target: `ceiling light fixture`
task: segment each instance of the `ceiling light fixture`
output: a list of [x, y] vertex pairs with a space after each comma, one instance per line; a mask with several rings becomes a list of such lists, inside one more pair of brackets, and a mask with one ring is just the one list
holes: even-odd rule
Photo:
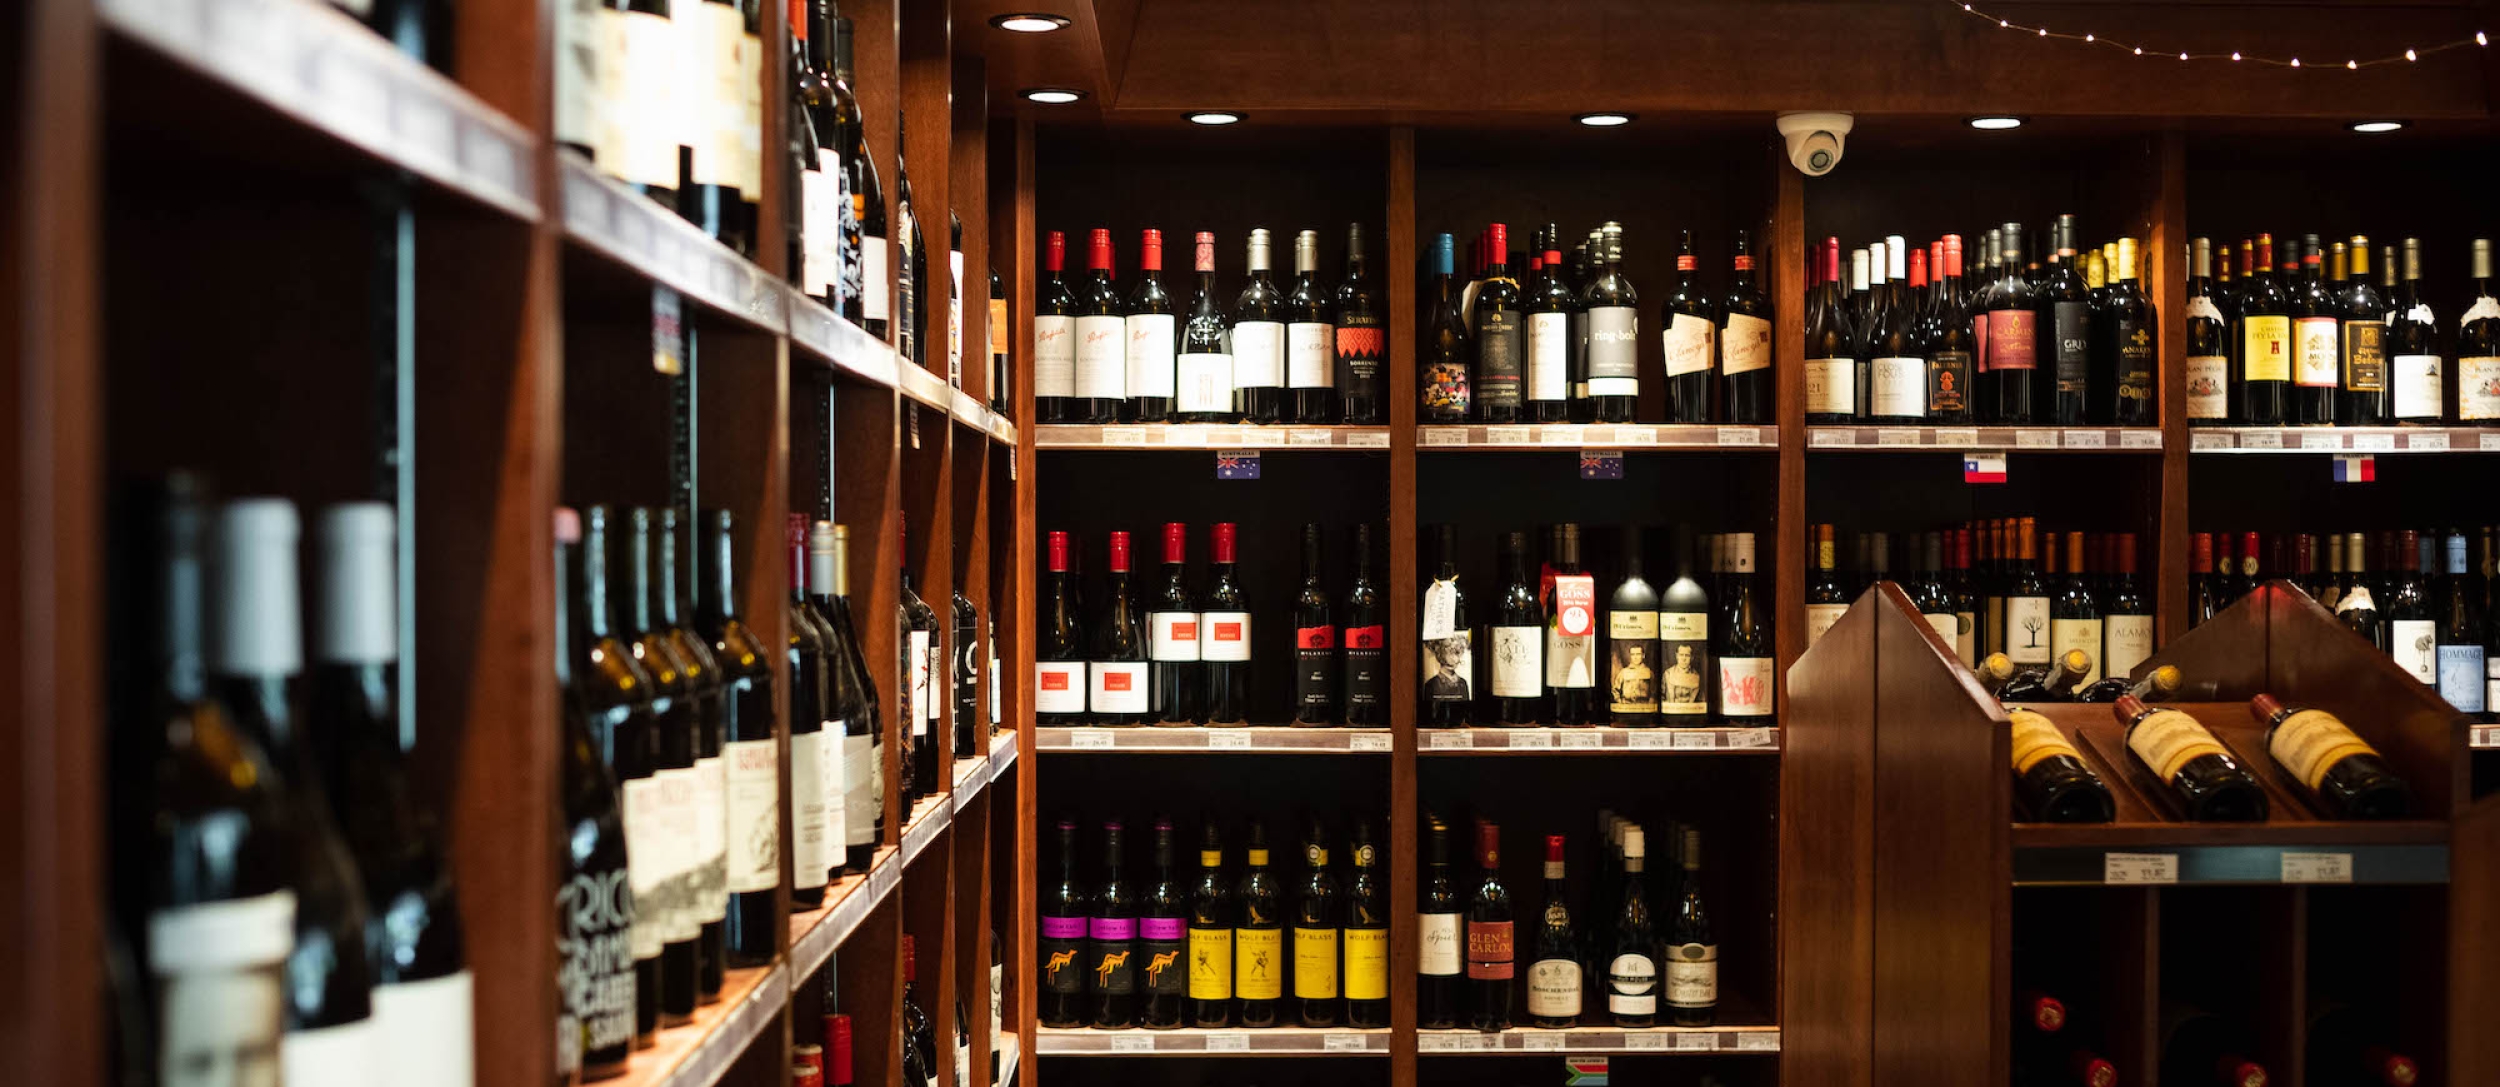
[[1185, 119], [1192, 123], [1207, 126], [1224, 126], [1241, 122], [1245, 117], [1239, 112], [1224, 110], [1201, 110], [1185, 113]]
[[1584, 126], [1597, 127], [1617, 127], [1629, 124], [1636, 119], [1636, 115], [1622, 112], [1603, 111], [1575, 115], [1574, 120]]
[[1046, 87], [1025, 89], [1020, 93], [1023, 98], [1034, 103], [1055, 105], [1073, 103], [1086, 97], [1086, 92], [1067, 88]]
[[1038, 34], [1059, 30], [1069, 25], [1071, 21], [1065, 17], [1044, 13], [1010, 13], [996, 16], [988, 21], [993, 27], [1012, 32]]
[[1971, 128], [1983, 131], [2001, 131], [2019, 128], [2025, 123], [2022, 117], [1998, 115], [1999, 116], [1983, 116], [1968, 118], [1966, 122]]
[[2405, 127], [2405, 122], [2393, 120], [2371, 120], [2355, 122], [2349, 125], [2350, 131], [2373, 134], [2397, 131]]

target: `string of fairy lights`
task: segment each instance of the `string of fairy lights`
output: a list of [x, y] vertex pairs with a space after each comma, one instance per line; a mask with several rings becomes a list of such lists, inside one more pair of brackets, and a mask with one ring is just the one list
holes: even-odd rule
[[2352, 70], [2415, 63], [2426, 57], [2461, 48], [2488, 46], [2488, 35], [2479, 29], [2470, 37], [2423, 47], [2407, 48], [2398, 53], [2367, 59], [2348, 57], [2339, 65], [2330, 60], [2305, 62], [2301, 57], [2266, 57], [2240, 51], [2214, 52], [2175, 51], [2089, 32], [2062, 32], [2045, 26], [2026, 25], [1986, 12], [1963, 0], [1944, 0], [1971, 17], [1995, 24], [2001, 29], [2045, 39], [2056, 39], [2115, 49], [2138, 57], [2175, 58], [2181, 62], [2210, 60], [2296, 69]]

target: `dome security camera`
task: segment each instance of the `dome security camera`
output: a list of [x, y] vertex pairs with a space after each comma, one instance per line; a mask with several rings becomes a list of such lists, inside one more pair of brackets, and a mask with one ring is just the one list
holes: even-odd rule
[[1776, 120], [1777, 127], [1785, 141], [1792, 164], [1806, 176], [1823, 176], [1834, 169], [1842, 157], [1845, 138], [1853, 127], [1854, 119], [1848, 112], [1802, 111], [1779, 114]]

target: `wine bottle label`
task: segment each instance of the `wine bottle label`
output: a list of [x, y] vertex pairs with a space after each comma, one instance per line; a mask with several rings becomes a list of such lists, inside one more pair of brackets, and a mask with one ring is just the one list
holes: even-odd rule
[[1140, 942], [1136, 947], [1145, 992], [1178, 998], [1184, 992], [1188, 969], [1183, 964], [1187, 935], [1184, 921], [1179, 918], [1144, 918], [1139, 921]]
[[1087, 991], [1088, 975], [1087, 967], [1079, 961], [1084, 958], [1087, 921], [1081, 917], [1055, 917], [1045, 915], [1040, 920], [1040, 951], [1044, 990], [1055, 994], [1082, 995]]
[[1714, 662], [1719, 672], [1719, 713], [1730, 718], [1772, 716], [1775, 708], [1774, 659], [1766, 657], [1733, 658], [1721, 657]]
[[1337, 658], [1334, 626], [1296, 627], [1295, 694], [1301, 719], [1333, 720], [1338, 690], [1336, 671]]
[[1589, 309], [1585, 317], [1586, 357], [1584, 371], [1588, 396], [1636, 396], [1638, 391], [1637, 342], [1638, 310], [1629, 306], [1603, 306]]
[[2461, 421], [2482, 421], [2500, 419], [2500, 357], [2471, 357], [2459, 359], [2458, 402], [2458, 416]]
[[1592, 689], [1596, 686], [1595, 637], [1595, 597], [1593, 576], [1584, 575], [1557, 575], [1553, 582], [1553, 605], [1545, 650], [1545, 682], [1550, 689]]
[[1568, 397], [1570, 370], [1569, 315], [1564, 313], [1536, 313], [1527, 316], [1526, 378], [1528, 399], [1535, 401], [1562, 401]]
[[1285, 365], [1285, 329], [1281, 323], [1270, 321], [1241, 321], [1231, 331], [1232, 356], [1234, 361], [1233, 383], [1236, 388], [1274, 388], [1282, 385]]
[[2376, 393], [2382, 391], [2386, 385], [2385, 322], [2371, 320], [2344, 321], [2341, 336], [2341, 358], [2342, 386], [2346, 391], [2360, 393]]
[[667, 939], [667, 909], [661, 887], [671, 873], [666, 829], [662, 824], [661, 786], [656, 777], [639, 777], [620, 782], [620, 796], [635, 914], [632, 932], [633, 955], [636, 960], [655, 958]]
[[1386, 329], [1375, 325], [1352, 327], [1340, 324], [1334, 330], [1335, 386], [1348, 395], [1379, 396], [1380, 361], [1385, 357]]
[[1610, 708], [1617, 713], [1653, 713], [1657, 702], [1658, 614], [1653, 611], [1609, 611], [1608, 619]]
[[1930, 627], [1946, 644], [1951, 645], [1957, 640], [1959, 634], [1957, 621], [1952, 613], [1929, 612], [1922, 613], [1922, 617]]
[[[1034, 318], [1034, 392], [1037, 397], [1071, 397], [1075, 395], [1075, 319], [1069, 316], [1036, 314]], [[872, 294], [880, 277], [872, 277], [869, 285]]]
[[2171, 783], [2179, 772], [2192, 760], [2209, 755], [2228, 757], [2228, 752], [2213, 735], [2191, 716], [2177, 710], [2157, 710], [2129, 728], [2126, 737], [2127, 748], [2165, 784]]
[[1955, 640], [1957, 655], [1966, 667], [1975, 667], [1978, 659], [1975, 654], [1976, 638], [1976, 617], [1974, 612], [1962, 611], [1956, 613], [1957, 633]]
[[1087, 692], [1086, 665], [1082, 662], [1045, 662], [1038, 662], [1035, 701], [1036, 712], [1047, 714], [1077, 714], [1085, 711]]
[[1341, 631], [1346, 704], [1350, 707], [1373, 707], [1381, 705], [1387, 670], [1386, 651], [1386, 628], [1382, 626], [1345, 627]]
[[800, 287], [808, 294], [820, 297], [829, 294], [836, 279], [837, 250], [835, 240], [836, 231], [832, 229], [836, 179], [821, 169], [800, 170], [800, 194], [802, 222]]
[[1807, 359], [1805, 366], [1807, 412], [1813, 414], [1836, 415], [1853, 415], [1856, 407], [1855, 374], [1855, 360], [1845, 358]]
[[1542, 695], [1544, 672], [1542, 658], [1544, 630], [1538, 627], [1492, 627], [1491, 632], [1493, 694], [1498, 698], [1533, 698]]
[[1185, 414], [1225, 413], [1230, 411], [1233, 389], [1234, 358], [1231, 354], [1179, 354], [1177, 361], [1176, 410]]
[[1705, 716], [1709, 711], [1707, 678], [1710, 674], [1708, 613], [1662, 612], [1658, 614], [1661, 660], [1659, 679], [1659, 710], [1662, 715], [1692, 717]]
[[[828, 788], [824, 775], [826, 738], [822, 730], [790, 733], [792, 828], [791, 852], [795, 887], [818, 888], [826, 885], [832, 846], [826, 841]], [[759, 868], [778, 880], [778, 847], [762, 866], [750, 849], [740, 849], [731, 875], [735, 890], [766, 890], [772, 886], [754, 887]], [[757, 762], [751, 748], [763, 747], [762, 773], [774, 774], [770, 786], [777, 791], [779, 782], [770, 761], [773, 740], [735, 742], [724, 746], [747, 764]], [[743, 767], [738, 785], [742, 792], [754, 784]], [[752, 818], [753, 813], [741, 811], [741, 820]], [[772, 814], [777, 835], [778, 812]], [[741, 823], [742, 838], [749, 824]]]
[[1188, 935], [1189, 970], [1187, 985], [1188, 998], [1201, 1000], [1229, 1000], [1232, 996], [1233, 930], [1226, 928], [1190, 928]]
[[2500, 706], [2500, 655], [2487, 654], [2485, 660], [2486, 677], [2484, 705], [2487, 713], [2493, 706]]
[[1740, 313], [1725, 314], [1727, 324], [1718, 331], [1723, 373], [1730, 376], [1766, 368], [1772, 363], [1771, 321], [1757, 316]]
[[695, 870], [694, 839], [695, 818], [693, 770], [689, 767], [657, 770], [652, 776], [659, 811], [654, 821], [654, 838], [666, 867], [654, 895], [663, 919], [664, 940], [673, 944], [696, 938], [698, 927], [694, 917], [693, 884]]
[[1425, 976], [1452, 977], [1459, 975], [1462, 969], [1460, 915], [1453, 913], [1419, 915], [1419, 973]]
[[1175, 363], [1174, 314], [1134, 314], [1124, 319], [1127, 396], [1135, 397], [1172, 397], [1175, 383]]
[[2053, 619], [2051, 626], [2052, 660], [2061, 657], [2070, 650], [2081, 650], [2091, 659], [2091, 665], [2077, 687], [2087, 686], [2101, 678], [2104, 635], [2103, 624], [2101, 620]]
[[1427, 640], [1419, 659], [1422, 669], [1422, 689], [1426, 699], [1435, 704], [1466, 704], [1472, 697], [1473, 664], [1471, 632], [1459, 631], [1435, 640]]
[[878, 743], [873, 736], [845, 734], [841, 742], [842, 754], [840, 760], [845, 842], [848, 847], [865, 849], [876, 841], [877, 823], [882, 814], [882, 778]]
[[2117, 413], [2120, 421], [2151, 421], [2153, 417], [2152, 402], [2154, 391], [2155, 354], [2157, 330], [2153, 325], [2131, 317], [2121, 317], [2113, 321], [2112, 334], [2116, 337], [2117, 373]]
[[1199, 660], [1199, 615], [1193, 612], [1154, 612], [1148, 616], [1152, 642], [1150, 648], [1151, 659], [1160, 662], [1194, 662]]
[[1527, 1010], [1531, 1016], [1548, 1019], [1574, 1019], [1581, 1013], [1583, 988], [1581, 964], [1568, 958], [1550, 958], [1534, 961], [1528, 972]]
[[[1036, 357], [1037, 395], [1073, 395], [1072, 392], [1041, 392], [1049, 388], [1073, 389], [1073, 319], [1065, 316], [1049, 317], [1037, 315], [1035, 319], [1037, 343]], [[890, 319], [892, 286], [889, 282], [888, 239], [863, 233], [860, 244], [862, 285], [862, 317], [869, 322], [884, 321]], [[1066, 322], [1061, 326], [1065, 346], [1060, 348], [1064, 363], [1062, 384], [1056, 386], [1047, 385], [1049, 369], [1042, 364], [1049, 355], [1042, 340], [1045, 321]]]
[[2242, 318], [2241, 376], [2244, 381], [2286, 381], [2290, 379], [2291, 363], [2291, 323], [2289, 317], [2257, 315]]
[[2228, 359], [2224, 355], [2189, 356], [2186, 360], [2186, 396], [2187, 418], [2198, 421], [2219, 421], [2228, 417]]
[[2305, 316], [2295, 320], [2293, 372], [2295, 383], [2304, 387], [2337, 387], [2340, 350], [2338, 342], [2339, 320], [2331, 316], [2321, 317]]
[[1126, 328], [1124, 319], [1116, 316], [1082, 315], [1075, 318], [1075, 395], [1084, 398], [1123, 399], [1126, 395]]
[[1929, 360], [1926, 377], [1925, 405], [1928, 412], [1939, 417], [1951, 417], [1970, 411], [1969, 388], [1972, 364], [1971, 352], [1948, 350], [1938, 352]]
[[2377, 756], [2376, 751], [2336, 717], [2324, 711], [2302, 710], [2293, 713], [2273, 729], [2268, 740], [2268, 753], [2284, 770], [2311, 790], [2320, 789], [2328, 773], [2344, 759], [2356, 755]]
[[2084, 395], [2090, 361], [2090, 305], [2085, 302], [2058, 301], [2051, 304], [2051, 347], [2054, 353], [2054, 378], [2057, 393], [2079, 396]]
[[2053, 647], [2049, 600], [2045, 597], [2007, 597], [2006, 601], [2007, 617], [2007, 642], [2005, 651], [2015, 664], [2048, 664], [2057, 653]]
[[1137, 975], [1135, 956], [1136, 921], [1132, 918], [1114, 918], [1096, 917], [1088, 920], [1090, 985], [1095, 994], [1121, 995], [1135, 992]]
[[[993, 358], [1003, 358], [1007, 350], [1010, 323], [1008, 306], [1005, 297], [991, 298], [988, 304], [987, 338], [989, 350]], [[998, 389], [992, 389], [993, 394], [1003, 391]]]
[[446, 1087], [472, 1087], [475, 1081], [473, 978], [465, 969], [444, 976], [379, 985], [372, 992], [372, 1018], [378, 1030], [380, 1046], [376, 1068], [389, 1070], [389, 1082]]
[[1808, 649], [1847, 613], [1848, 604], [1807, 604], [1805, 631]]
[[1295, 997], [1303, 999], [1336, 999], [1339, 995], [1338, 962], [1339, 948], [1339, 930], [1334, 928], [1306, 928], [1297, 926], [1293, 929], [1294, 963], [1292, 988]]
[[1716, 327], [1708, 317], [1678, 312], [1671, 316], [1669, 326], [1663, 330], [1664, 372], [1670, 378], [1684, 374], [1709, 371], [1716, 354], [1715, 345]]
[[680, 74], [688, 99], [679, 106], [688, 126], [681, 141], [691, 152], [691, 181], [698, 185], [735, 187], [734, 162], [740, 141], [734, 124], [743, 107], [743, 95], [735, 83], [738, 73], [737, 43], [744, 31], [742, 14], [736, 5], [702, 2], [672, 5], [673, 20], [679, 24], [681, 49]]
[[2060, 755], [2082, 762], [2080, 753], [2045, 716], [2030, 710], [2017, 709], [2010, 712], [2012, 767], [2015, 774], [2023, 774], [2043, 760]]
[[1665, 987], [1669, 1007], [1688, 1009], [1708, 1009], [1717, 1005], [1718, 987], [1717, 945], [1687, 944], [1665, 948]]
[[1348, 928], [1343, 931], [1344, 976], [1343, 981], [1345, 996], [1350, 1000], [1384, 1000], [1388, 994], [1389, 931], [1384, 928]]
[[[722, 761], [725, 765], [725, 890], [732, 893], [770, 892], [779, 880], [780, 768], [775, 740], [765, 739], [724, 743]], [[804, 771], [810, 764], [801, 748], [801, 740], [816, 740], [818, 733], [792, 733], [791, 740], [793, 767], [792, 799], [794, 824], [797, 886], [823, 886], [825, 866], [818, 866], [815, 883], [807, 882], [809, 870], [804, 863], [811, 799], [820, 813], [827, 800], [820, 790], [812, 799], [807, 790], [812, 783]]]
[[379, 1065], [383, 1041], [375, 1020], [369, 1016], [346, 1024], [319, 1028], [289, 1030], [280, 1038], [279, 1053], [282, 1076], [280, 1082], [292, 1084], [359, 1083], [371, 1078]]
[[1473, 375], [1474, 393], [1482, 405], [1490, 407], [1515, 407], [1520, 403], [1523, 362], [1521, 315], [1515, 310], [1484, 308], [1476, 311], [1477, 365]]
[[608, 22], [607, 40], [598, 60], [604, 69], [612, 60], [614, 75], [601, 81], [614, 97], [603, 127], [607, 135], [595, 154], [601, 170], [627, 183], [673, 189], [679, 185], [677, 155], [682, 95], [677, 94], [681, 49], [678, 31], [668, 15], [636, 11], [616, 11]]
[[909, 633], [907, 642], [911, 656], [910, 691], [912, 700], [915, 736], [925, 740], [933, 735], [932, 724], [937, 715], [938, 708], [931, 694], [931, 673], [935, 664], [931, 632], [914, 630]]
[[1098, 661], [1091, 663], [1088, 670], [1090, 675], [1089, 707], [1092, 712], [1100, 714], [1128, 714], [1145, 713], [1148, 707], [1146, 665], [1142, 662]]
[[694, 843], [695, 877], [693, 888], [696, 919], [699, 924], [719, 923], [726, 915], [727, 816], [726, 811], [726, 766], [723, 757], [697, 758], [692, 777], [695, 793]]
[[2390, 620], [2389, 625], [2389, 649], [2395, 662], [2422, 683], [2436, 685], [2436, 624], [2429, 620]]
[[[159, 991], [161, 1015], [157, 1021], [158, 1083], [170, 1087], [214, 1087], [234, 1081], [214, 1072], [226, 1061], [251, 1061], [263, 1081], [274, 1071], [264, 1063], [280, 1046], [284, 1024], [285, 963], [293, 948], [297, 900], [293, 891], [277, 891], [264, 895], [155, 910], [147, 918], [148, 969]], [[370, 1074], [371, 1069], [358, 1069], [346, 1083]]]
[[1245, 1000], [1272, 1000], [1282, 997], [1283, 955], [1283, 934], [1280, 929], [1241, 928], [1234, 932], [1235, 954], [1234, 978], [1238, 997]]
[[1928, 374], [1926, 360], [1915, 358], [1888, 357], [1872, 359], [1870, 366], [1871, 385], [1869, 411], [1872, 416], [1892, 418], [1924, 418], [1926, 413], [1925, 388]]
[[2038, 346], [2036, 336], [2037, 315], [2032, 310], [1993, 310], [1986, 313], [1985, 341], [1987, 348], [1985, 367], [1989, 372], [2012, 371], [2028, 371], [2036, 368]]
[[1330, 324], [1318, 322], [1294, 322], [1286, 325], [1286, 353], [1289, 385], [1293, 388], [1331, 388], [1336, 367], [1333, 352], [1334, 330]]
[[1508, 980], [1514, 976], [1514, 923], [1509, 921], [1478, 921], [1470, 919], [1466, 924], [1467, 954], [1466, 974], [1469, 978], [1481, 980]]
[[1248, 612], [1206, 612], [1200, 614], [1200, 659], [1210, 662], [1237, 662], [1251, 660], [1251, 618]]
[[2095, 666], [2101, 675], [2111, 677], [2130, 677], [2137, 666], [2152, 654], [2153, 642], [2153, 618], [2148, 615], [2109, 615], [2104, 618], [2104, 647]]
[[602, 57], [614, 58], [617, 54], [601, 52], [602, 16], [604, 5], [596, 0], [563, 0], [554, 6], [556, 38], [554, 128], [557, 142], [590, 149], [596, 154], [602, 134], [600, 128], [605, 105], [597, 69]]
[[2440, 355], [2397, 355], [2390, 360], [2393, 414], [2397, 419], [2436, 420], [2442, 415], [2444, 367]]
[[948, 298], [947, 351], [949, 384], [957, 388], [962, 388], [963, 325], [961, 308], [963, 296], [962, 281], [963, 254], [959, 251], [949, 251], [950, 290]]
[[1633, 1016], [1655, 1015], [1657, 1003], [1657, 968], [1650, 956], [1636, 953], [1616, 955], [1609, 964], [1607, 1005], [1610, 1013]]
[[2485, 648], [2478, 644], [2442, 644], [2437, 647], [2438, 690], [2441, 697], [2449, 702], [2453, 708], [2462, 713], [2479, 714], [2485, 711]]

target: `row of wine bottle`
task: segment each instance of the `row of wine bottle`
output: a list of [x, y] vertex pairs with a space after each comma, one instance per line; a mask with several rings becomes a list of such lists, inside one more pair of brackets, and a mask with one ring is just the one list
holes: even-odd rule
[[[2114, 1087], [2125, 1080], [2120, 1065], [2105, 1055], [2107, 1019], [2035, 987], [2018, 988], [2012, 1019], [2014, 1083], [2021, 1087]], [[2420, 1081], [2419, 1063], [2398, 1049], [2393, 1015], [2385, 1007], [2332, 1002], [2313, 995], [2304, 1048], [2309, 1078], [2316, 1082], [2364, 1087], [2410, 1087]], [[2191, 1087], [2262, 1087], [2272, 1081], [2257, 1034], [2241, 1019], [2220, 1015], [2183, 1001], [2166, 999], [2159, 1013], [2160, 1082]]]
[[111, 930], [128, 963], [112, 973], [121, 992], [117, 1052], [134, 1080], [172, 1084], [212, 1081], [464, 1085], [474, 1082], [472, 983], [452, 876], [429, 809], [402, 768], [397, 523], [388, 505], [366, 502], [327, 507], [314, 519], [309, 603], [299, 580], [297, 507], [281, 498], [246, 498], [212, 505], [199, 479], [182, 473], [130, 491], [115, 516], [113, 597], [124, 649], [111, 659]]

